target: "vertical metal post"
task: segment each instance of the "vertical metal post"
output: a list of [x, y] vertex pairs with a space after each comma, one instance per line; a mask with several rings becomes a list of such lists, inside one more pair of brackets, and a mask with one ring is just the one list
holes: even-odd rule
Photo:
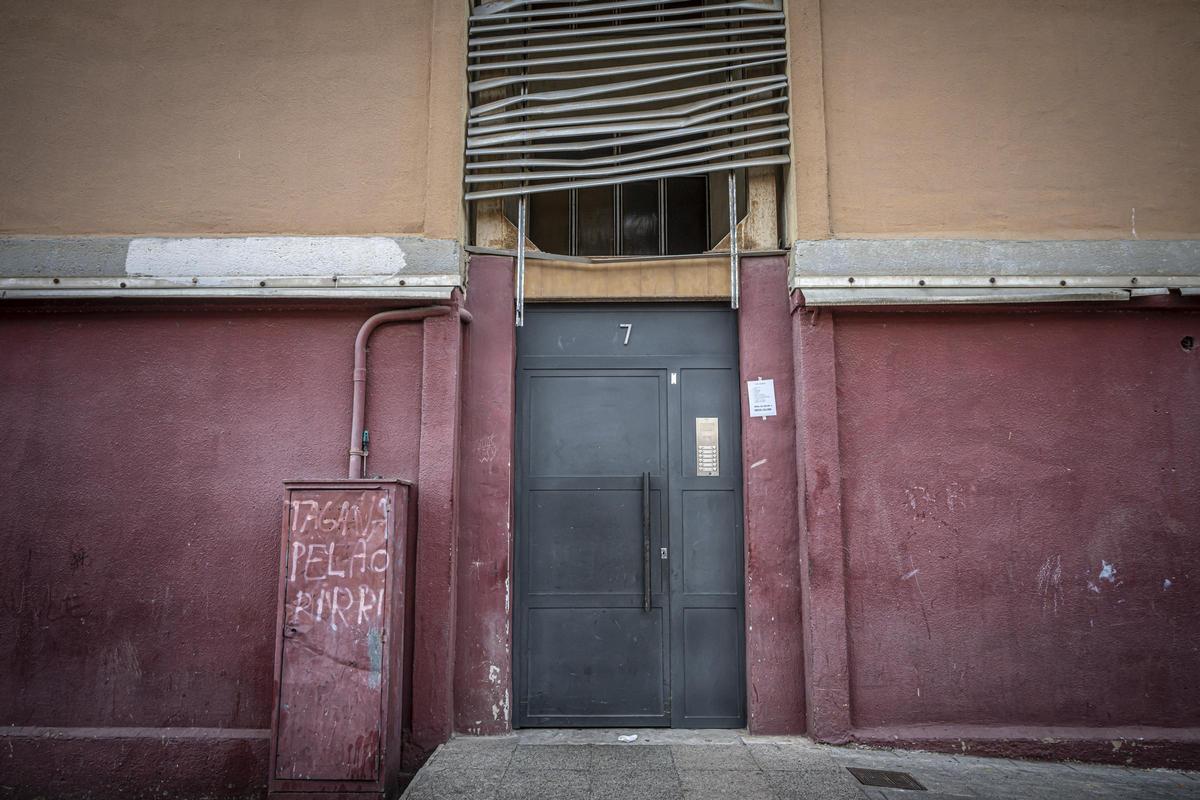
[[729, 236], [730, 246], [730, 278], [731, 308], [737, 309], [739, 304], [739, 247], [737, 231], [737, 202], [736, 175], [734, 170], [730, 170], [728, 174], [728, 188], [730, 232]]
[[525, 281], [525, 270], [526, 252], [525, 248], [527, 216], [527, 194], [520, 194], [518, 198], [518, 207], [516, 281], [516, 312], [515, 323], [516, 327], [522, 327], [524, 319]]

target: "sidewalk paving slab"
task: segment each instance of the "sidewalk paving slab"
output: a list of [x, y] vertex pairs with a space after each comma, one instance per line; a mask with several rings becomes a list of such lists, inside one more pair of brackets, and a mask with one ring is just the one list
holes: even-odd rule
[[[804, 738], [748, 736], [738, 731], [642, 730], [534, 730], [496, 737], [457, 737], [438, 748], [404, 793], [404, 800], [1200, 800], [1200, 773], [1060, 762], [1039, 762], [910, 751], [818, 745]], [[926, 790], [906, 790], [862, 785], [846, 767], [905, 772], [913, 776]], [[633, 742], [619, 742], [618, 736], [637, 736]]]

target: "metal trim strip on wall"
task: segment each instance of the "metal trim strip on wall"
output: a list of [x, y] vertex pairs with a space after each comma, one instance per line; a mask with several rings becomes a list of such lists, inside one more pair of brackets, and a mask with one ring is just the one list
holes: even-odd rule
[[129, 276], [111, 277], [22, 277], [0, 278], [0, 299], [159, 297], [204, 298], [237, 298], [242, 297], [275, 298], [352, 299], [448, 299], [461, 282], [460, 276], [453, 274], [437, 275], [407, 275], [403, 278], [376, 276], [344, 276], [332, 277], [304, 276], [211, 276], [190, 278], [161, 278]]
[[825, 276], [797, 275], [792, 278], [791, 289], [837, 289], [845, 291], [876, 289], [1037, 289], [1119, 289], [1200, 287], [1200, 276], [1166, 275], [1135, 276], [1121, 275], [1003, 275], [961, 274], [963, 275]]
[[1130, 297], [1130, 291], [1115, 289], [1069, 289], [1063, 290], [1013, 289], [982, 290], [966, 289], [933, 289], [925, 290], [903, 289], [801, 289], [806, 306], [846, 306], [983, 304], [1091, 301], [1127, 301]]

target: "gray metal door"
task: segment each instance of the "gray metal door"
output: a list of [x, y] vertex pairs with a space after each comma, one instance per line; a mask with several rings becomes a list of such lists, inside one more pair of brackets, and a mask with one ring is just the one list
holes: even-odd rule
[[741, 727], [745, 720], [741, 474], [736, 318], [728, 308], [701, 306], [531, 306], [518, 336], [518, 426], [515, 638], [516, 724], [522, 726], [614, 726]]

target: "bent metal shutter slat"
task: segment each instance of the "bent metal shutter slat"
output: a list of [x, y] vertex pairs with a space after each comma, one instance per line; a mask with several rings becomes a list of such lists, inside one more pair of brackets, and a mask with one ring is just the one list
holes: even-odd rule
[[466, 199], [475, 200], [780, 164], [788, 162], [786, 40], [782, 0], [625, 0], [616, 3], [593, 0], [497, 0], [475, 6], [470, 22], [468, 64], [471, 99], [466, 142]]

